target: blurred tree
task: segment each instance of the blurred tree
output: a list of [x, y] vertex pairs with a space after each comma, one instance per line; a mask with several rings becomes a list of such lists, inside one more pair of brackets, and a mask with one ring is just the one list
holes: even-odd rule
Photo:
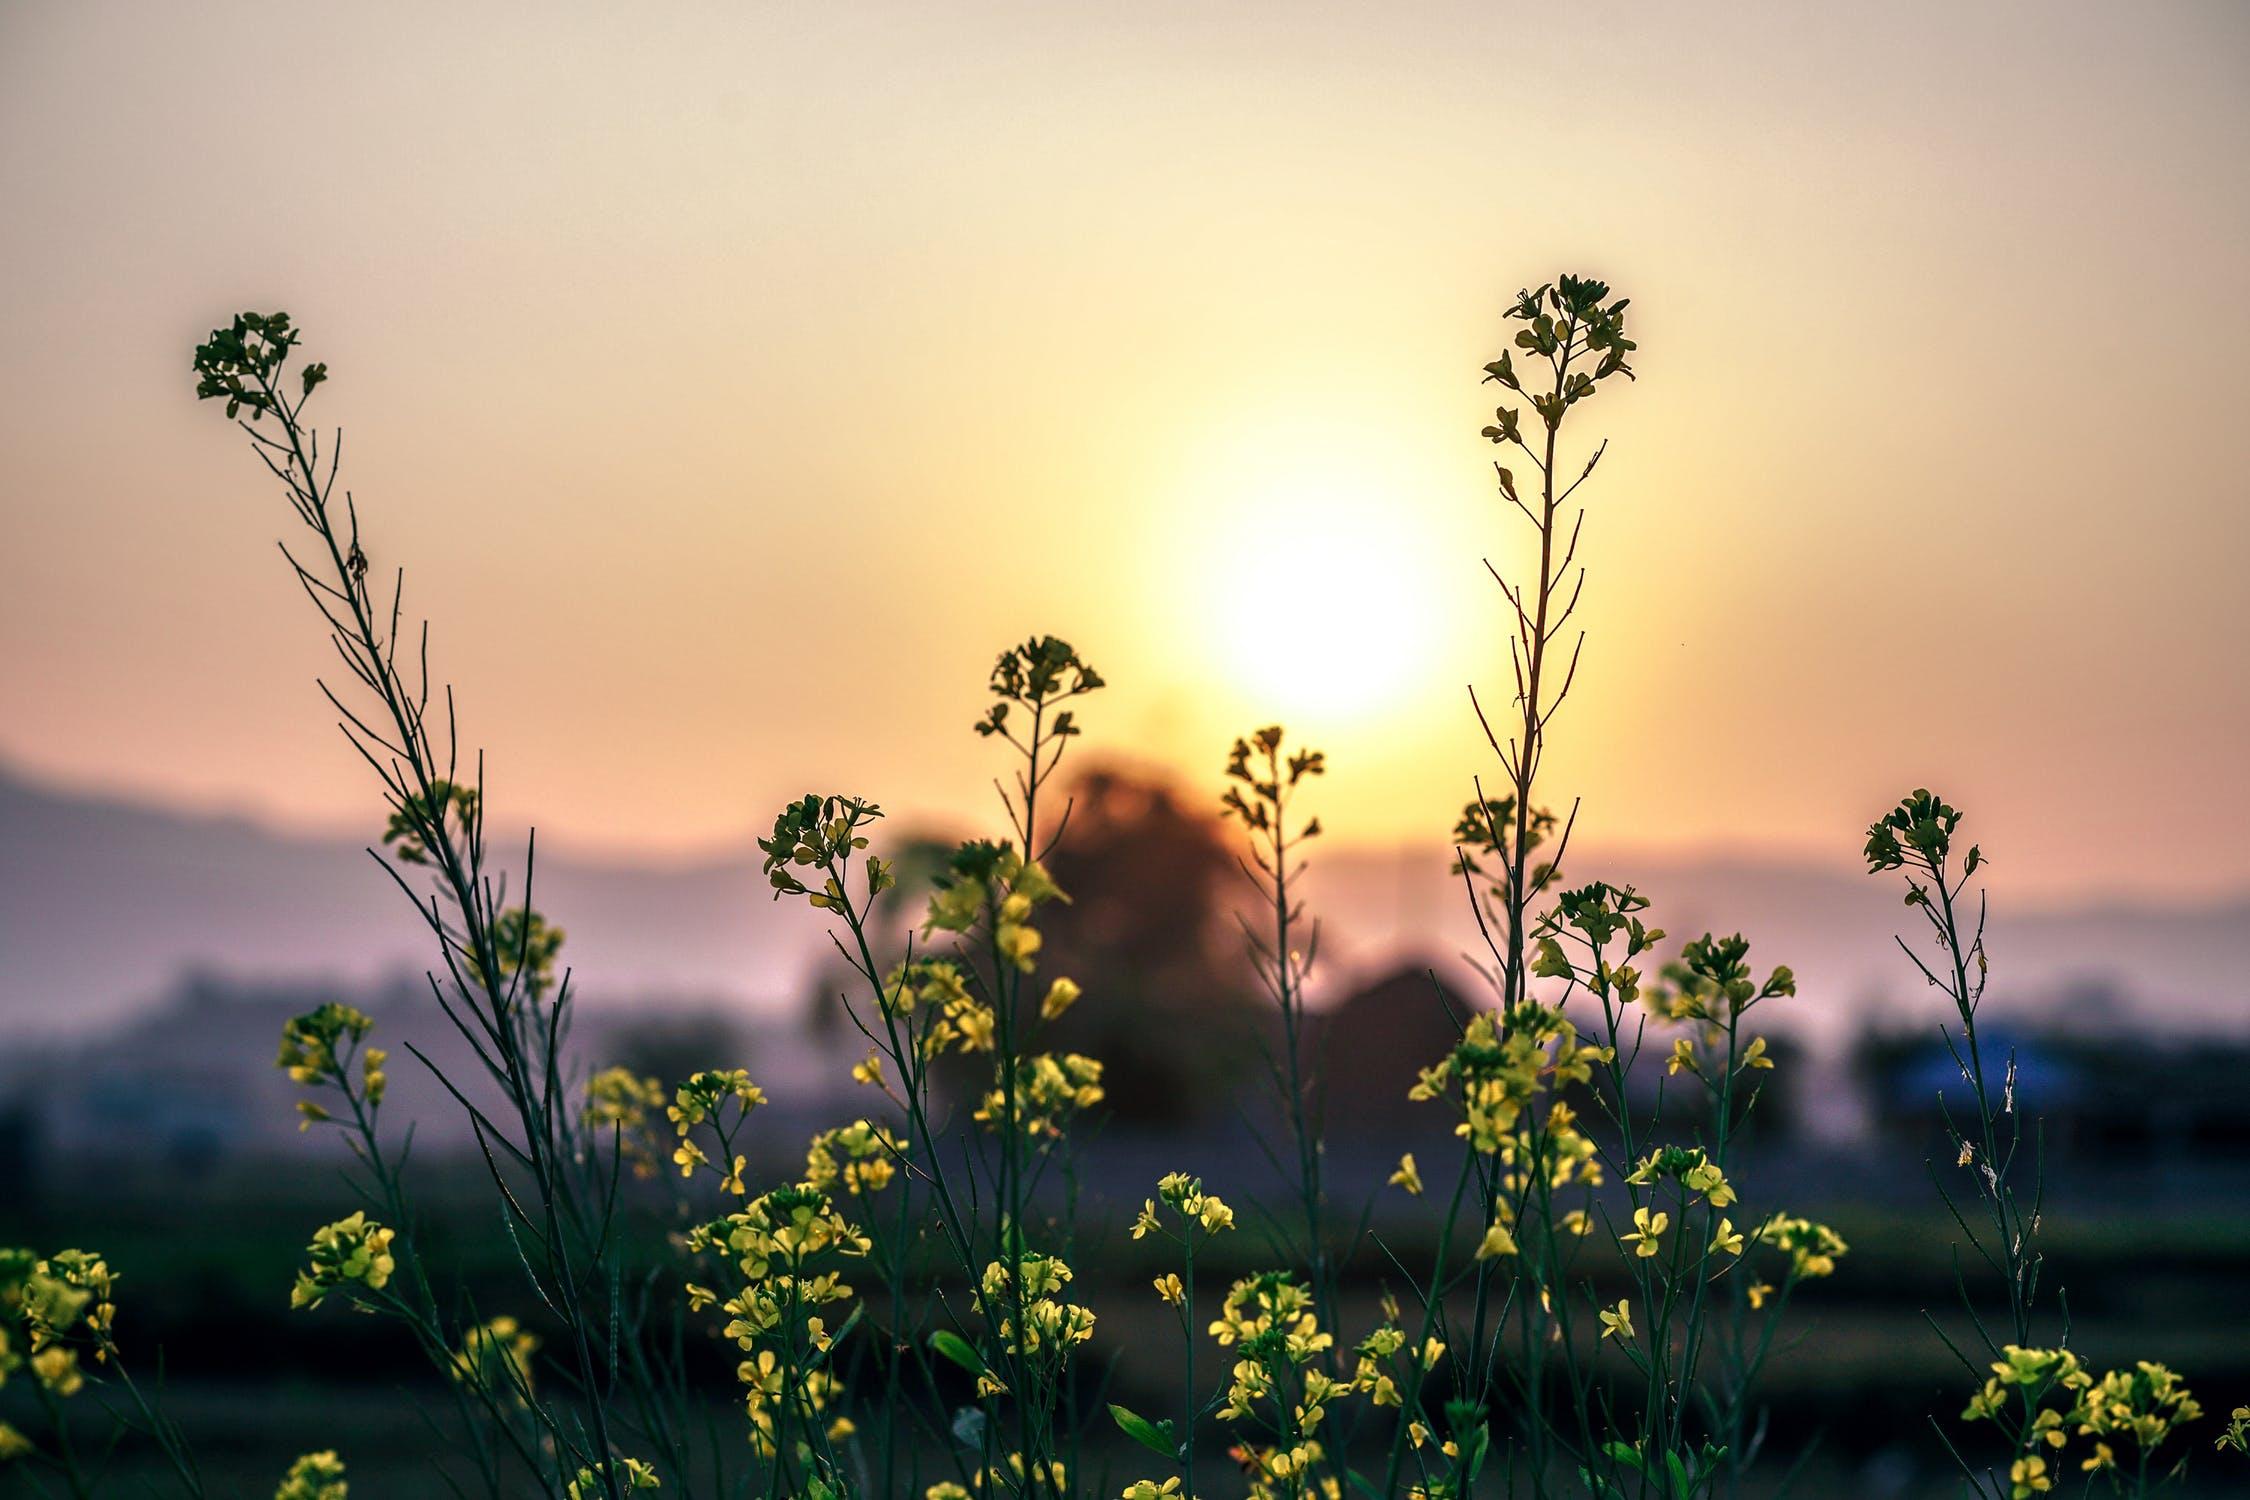
[[1233, 912], [1249, 893], [1219, 818], [1188, 809], [1176, 787], [1138, 770], [1103, 764], [1086, 769], [1071, 786], [1069, 822], [1048, 864], [1071, 904], [1050, 909], [1043, 921], [1051, 971], [1078, 979], [1086, 997], [1054, 1026], [1051, 1047], [1089, 1053], [1105, 1062], [1110, 1102], [1118, 1120], [1138, 1124], [1168, 1124], [1224, 1111], [1256, 1074], [1257, 1027], [1266, 1019]]

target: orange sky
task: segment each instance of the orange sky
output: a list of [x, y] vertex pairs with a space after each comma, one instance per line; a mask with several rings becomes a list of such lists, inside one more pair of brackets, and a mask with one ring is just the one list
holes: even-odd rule
[[45, 776], [333, 826], [375, 826], [369, 790], [310, 687], [326, 650], [269, 546], [286, 516], [240, 444], [190, 398], [190, 346], [237, 305], [284, 306], [310, 328], [380, 567], [402, 560], [491, 761], [496, 807], [570, 842], [665, 857], [738, 840], [787, 793], [834, 786], [927, 814], [983, 813], [991, 749], [966, 731], [991, 654], [1030, 630], [1071, 636], [1117, 685], [1089, 709], [1090, 741], [1215, 777], [1233, 733], [1281, 716], [1331, 749], [1328, 822], [1358, 840], [1440, 835], [1482, 759], [1462, 684], [1506, 691], [1499, 607], [1477, 559], [1515, 560], [1477, 433], [1506, 294], [1564, 267], [1602, 274], [1634, 298], [1642, 380], [1591, 409], [1614, 448], [1589, 494], [1589, 655], [1549, 764], [1603, 842], [1763, 845], [1842, 859], [1895, 792], [1927, 780], [1969, 805], [2021, 888], [2213, 892], [2250, 882], [2250, 590], [2240, 429], [2250, 328], [2250, 15], [2231, 5], [1565, 7], [1377, 7], [127, 6], [23, 3], [0, 8], [0, 259], [9, 295], [0, 380], [0, 755]]

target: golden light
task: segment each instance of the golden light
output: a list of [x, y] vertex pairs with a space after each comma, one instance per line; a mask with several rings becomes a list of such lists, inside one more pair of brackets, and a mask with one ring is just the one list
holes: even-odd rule
[[1426, 694], [1443, 674], [1438, 662], [1459, 581], [1447, 577], [1448, 563], [1428, 514], [1373, 465], [1269, 471], [1211, 505], [1205, 524], [1207, 647], [1219, 688], [1240, 702], [1251, 717], [1280, 719], [1334, 732]]

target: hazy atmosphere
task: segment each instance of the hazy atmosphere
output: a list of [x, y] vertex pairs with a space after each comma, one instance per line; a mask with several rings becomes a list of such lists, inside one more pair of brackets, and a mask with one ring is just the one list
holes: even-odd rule
[[[2232, 437], [2246, 390], [2250, 17], [2233, 5], [1828, 8], [1575, 6], [1528, 71], [1510, 61], [1525, 20], [1509, 8], [1190, 8], [0, 6], [0, 262], [14, 291], [0, 367], [0, 755], [43, 779], [365, 836], [365, 799], [307, 680], [327, 663], [261, 541], [272, 521], [179, 386], [183, 348], [226, 308], [281, 305], [318, 332], [358, 494], [411, 574], [510, 823], [636, 861], [735, 849], [808, 776], [864, 788], [894, 810], [976, 812], [990, 774], [959, 729], [994, 642], [1056, 628], [1108, 665], [1103, 744], [1203, 780], [1244, 724], [1278, 716], [1331, 751], [1330, 830], [1354, 844], [1443, 838], [1480, 751], [1463, 685], [1505, 692], [1501, 605], [1477, 561], [1514, 562], [1473, 433], [1491, 325], [1529, 268], [1567, 260], [1631, 286], [1651, 385], [1614, 404], [1586, 667], [1555, 747], [1602, 843], [1776, 849], [1835, 864], [1901, 775], [1972, 797], [2017, 893], [2234, 895], [2250, 884], [2247, 496]], [[954, 582], [1031, 535], [1043, 565], [997, 593]], [[1869, 711], [1909, 698], [1948, 726], [1932, 737]]]
[[0, 1499], [651, 1500], [2217, 1500], [2250, 1492], [2250, 493], [2239, 432], [2250, 389], [2250, 9], [2237, 5], [138, 4], [0, 0], [0, 1467]]

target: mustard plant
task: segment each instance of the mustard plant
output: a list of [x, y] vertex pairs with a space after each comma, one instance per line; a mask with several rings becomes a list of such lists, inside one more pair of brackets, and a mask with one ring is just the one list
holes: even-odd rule
[[[2012, 1048], [1996, 1052], [1977, 1027], [1987, 985], [1985, 857], [1979, 844], [1956, 850], [1963, 813], [1926, 789], [1916, 789], [1870, 827], [1863, 852], [1870, 874], [1901, 873], [1907, 905], [1924, 919], [1930, 954], [1899, 937], [1898, 944], [1929, 986], [1943, 993], [1954, 1014], [1939, 1030], [1971, 1103], [1961, 1114], [1941, 1092], [1939, 1117], [1956, 1169], [1969, 1183], [1966, 1195], [1948, 1186], [1937, 1161], [1930, 1162], [1932, 1181], [1970, 1252], [2000, 1283], [2007, 1297], [2004, 1318], [1980, 1305], [1957, 1258], [1955, 1284], [1976, 1351], [1965, 1350], [1932, 1318], [1931, 1326], [1975, 1386], [1959, 1420], [1974, 1427], [1959, 1443], [1933, 1418], [1933, 1425], [1971, 1491], [1978, 1496], [2027, 1500], [2075, 1478], [2133, 1497], [2149, 1495], [2185, 1475], [2188, 1449], [2170, 1440], [2203, 1412], [2178, 1374], [2152, 1360], [2097, 1375], [2068, 1347], [2071, 1331], [2067, 1297], [2057, 1290], [2053, 1320], [2043, 1317], [2040, 1304], [2045, 1163], [2040, 1122], [2025, 1123], [2019, 1100], [2018, 1060]], [[2231, 1426], [2218, 1445], [2241, 1447], [2240, 1430]], [[1992, 1459], [1970, 1456], [1980, 1447], [2000, 1450]], [[1977, 1443], [1987, 1427], [1999, 1443]]]

